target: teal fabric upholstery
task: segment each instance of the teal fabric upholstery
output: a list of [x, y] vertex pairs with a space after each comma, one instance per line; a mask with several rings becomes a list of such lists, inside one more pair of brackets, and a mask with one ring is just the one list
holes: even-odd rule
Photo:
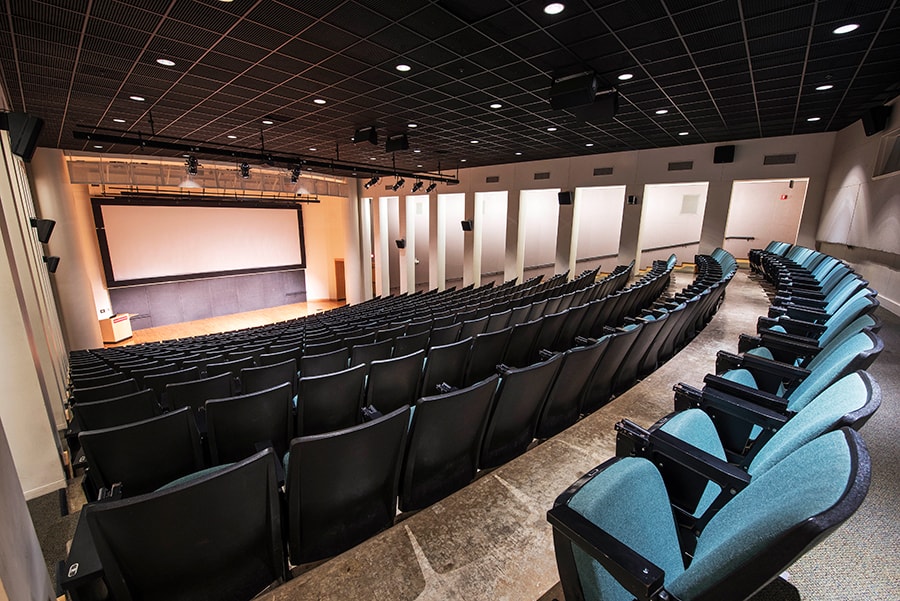
[[[723, 461], [727, 461], [726, 453], [712, 420], [703, 410], [692, 408], [675, 414], [660, 427], [661, 430]], [[709, 481], [692, 515], [701, 516], [721, 492], [721, 487]]]
[[167, 490], [178, 485], [194, 481], [207, 475], [219, 472], [233, 465], [233, 463], [227, 463], [203, 469], [193, 473], [183, 476], [156, 489], [156, 492]]
[[812, 370], [810, 374], [788, 397], [788, 407], [791, 411], [798, 412], [810, 402], [844, 371], [851, 360], [859, 354], [873, 348], [873, 341], [866, 333], [861, 332], [854, 335], [837, 348]]
[[753, 556], [764, 551], [775, 539], [797, 524], [827, 510], [840, 500], [854, 475], [851, 456], [845, 434], [840, 430], [818, 438], [795, 452], [764, 474], [756, 478], [713, 518], [699, 538], [690, 568], [667, 582], [667, 589], [681, 599], [691, 599], [718, 580], [737, 570]]
[[[569, 507], [628, 546], [665, 571], [667, 577], [676, 577], [684, 571], [674, 521], [663, 481], [653, 464], [646, 459], [629, 457], [617, 461], [584, 485], [569, 501]], [[610, 601], [632, 601], [633, 597], [595, 561], [578, 547], [574, 547], [573, 551], [583, 589], [587, 599]]]

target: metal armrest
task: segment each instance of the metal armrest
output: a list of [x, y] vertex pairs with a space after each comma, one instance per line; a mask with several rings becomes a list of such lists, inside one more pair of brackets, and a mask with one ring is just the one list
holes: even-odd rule
[[660, 568], [605, 531], [562, 503], [554, 507], [547, 512], [547, 519], [556, 531], [597, 561], [631, 594], [639, 601], [650, 601], [658, 598], [659, 593], [663, 591], [664, 573]]

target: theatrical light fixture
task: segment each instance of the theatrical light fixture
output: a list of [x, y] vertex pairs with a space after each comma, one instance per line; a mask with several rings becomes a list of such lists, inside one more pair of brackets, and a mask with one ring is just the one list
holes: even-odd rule
[[393, 191], [398, 191], [405, 183], [405, 179], [401, 177], [396, 180], [396, 181], [392, 188]]
[[364, 184], [364, 188], [367, 189], [375, 185], [380, 181], [380, 177], [376, 175], [377, 176], [372, 176], [370, 180]]
[[414, 183], [412, 187], [411, 191], [413, 194], [417, 192], [423, 187], [424, 183], [420, 180]]
[[290, 179], [291, 183], [297, 183], [299, 179], [302, 169], [300, 165], [296, 165], [292, 167], [291, 172]]
[[426, 188], [425, 191], [426, 193], [430, 193], [435, 189], [437, 185], [435, 182], [431, 182]]
[[250, 165], [247, 163], [241, 163], [239, 166], [240, 176], [244, 179], [250, 179]]
[[38, 240], [42, 243], [48, 243], [56, 222], [54, 220], [46, 219], [30, 218], [30, 225], [37, 230], [37, 234]]
[[199, 166], [198, 160], [195, 156], [191, 155], [186, 158], [185, 164], [187, 175], [197, 175]]

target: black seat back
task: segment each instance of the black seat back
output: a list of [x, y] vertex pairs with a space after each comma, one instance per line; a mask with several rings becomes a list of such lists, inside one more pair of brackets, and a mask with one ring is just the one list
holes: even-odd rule
[[304, 436], [329, 432], [354, 426], [360, 422], [361, 418], [360, 412], [364, 389], [367, 369], [363, 364], [355, 367], [332, 373], [316, 376], [305, 376], [300, 379], [298, 390], [297, 419], [295, 431], [298, 436]]
[[209, 400], [205, 403], [211, 461], [214, 465], [241, 460], [270, 445], [274, 448], [278, 457], [283, 456], [293, 435], [294, 425], [291, 384], [286, 382], [271, 388], [228, 398]]

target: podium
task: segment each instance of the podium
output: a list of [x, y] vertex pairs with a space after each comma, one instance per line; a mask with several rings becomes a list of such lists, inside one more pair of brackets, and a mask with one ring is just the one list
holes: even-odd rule
[[104, 343], [115, 343], [132, 337], [132, 329], [130, 321], [130, 314], [118, 314], [108, 318], [100, 320], [101, 335]]

